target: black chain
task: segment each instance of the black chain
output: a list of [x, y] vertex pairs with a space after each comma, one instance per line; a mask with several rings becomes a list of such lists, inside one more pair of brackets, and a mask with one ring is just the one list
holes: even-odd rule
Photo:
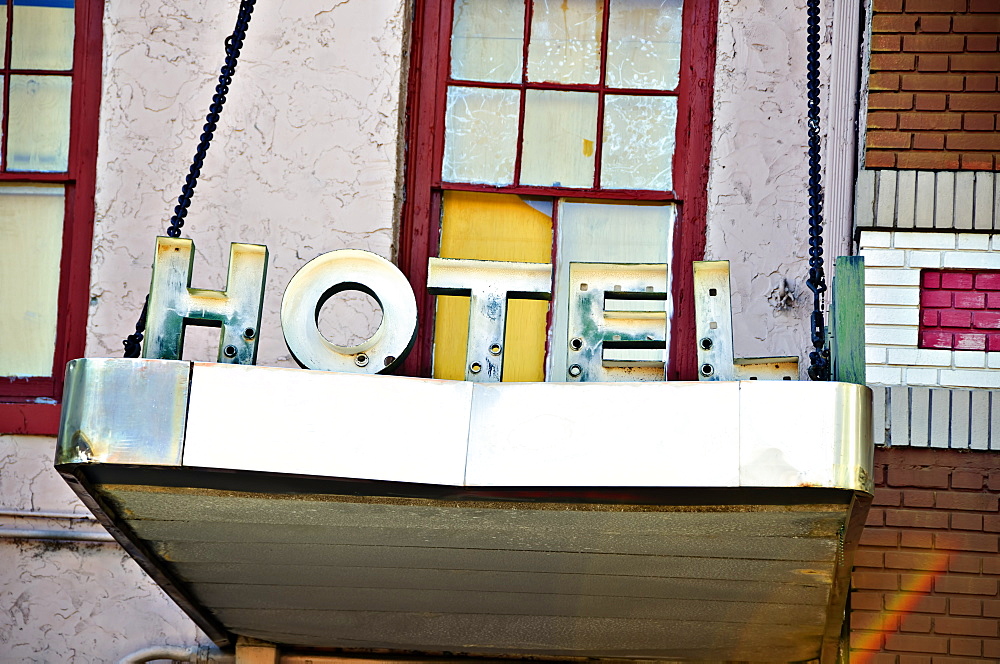
[[821, 182], [820, 161], [820, 87], [819, 77], [820, 23], [819, 0], [807, 0], [807, 91], [808, 101], [809, 227], [809, 276], [806, 283], [813, 294], [813, 311], [811, 315], [811, 340], [814, 350], [809, 353], [810, 363], [808, 374], [811, 380], [824, 381], [830, 379], [830, 367], [829, 352], [826, 346], [826, 331], [822, 307], [824, 294], [827, 289], [824, 273], [823, 246], [823, 210], [824, 194]]
[[[256, 0], [241, 0], [238, 17], [233, 32], [225, 41], [225, 63], [222, 67], [199, 143], [172, 217], [166, 232], [169, 237], [176, 238], [180, 236], [201, 170], [215, 132], [237, 65]], [[139, 358], [146, 322], [149, 296], [148, 294], [134, 332], [123, 341], [125, 358]]]

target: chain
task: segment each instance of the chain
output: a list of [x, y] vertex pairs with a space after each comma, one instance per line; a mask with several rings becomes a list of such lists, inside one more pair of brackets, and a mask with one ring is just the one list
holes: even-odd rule
[[[200, 140], [169, 224], [165, 233], [172, 238], [179, 237], [206, 157], [218, 123], [237, 65], [256, 0], [241, 0], [238, 17], [233, 32], [225, 41], [225, 63], [222, 67]], [[135, 331], [123, 341], [125, 358], [139, 358], [146, 324], [149, 296], [147, 295], [141, 314], [136, 324]]]
[[809, 204], [809, 275], [806, 284], [813, 294], [813, 310], [810, 321], [811, 341], [814, 348], [810, 353], [810, 365], [808, 373], [811, 380], [824, 381], [830, 379], [830, 367], [829, 352], [826, 347], [826, 331], [822, 307], [824, 294], [827, 289], [824, 273], [823, 246], [823, 209], [824, 195], [821, 181], [820, 162], [820, 102], [819, 61], [820, 23], [819, 0], [807, 0], [807, 86], [808, 108], [808, 153], [809, 175], [808, 188]]

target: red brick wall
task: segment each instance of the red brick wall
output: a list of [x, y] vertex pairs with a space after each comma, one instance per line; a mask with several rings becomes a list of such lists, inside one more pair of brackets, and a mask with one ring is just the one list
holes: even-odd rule
[[855, 559], [851, 605], [851, 660], [852, 664], [950, 664], [1000, 661], [1000, 554], [997, 549], [1000, 538], [1000, 455], [995, 453], [911, 448], [878, 448], [875, 457], [875, 499]]
[[872, 28], [866, 168], [1000, 170], [1000, 95], [998, 91], [1000, 14], [1000, 0], [874, 0]]
[[921, 275], [921, 287], [919, 347], [925, 348], [984, 351], [1000, 351], [1000, 271], [936, 270], [924, 269]]

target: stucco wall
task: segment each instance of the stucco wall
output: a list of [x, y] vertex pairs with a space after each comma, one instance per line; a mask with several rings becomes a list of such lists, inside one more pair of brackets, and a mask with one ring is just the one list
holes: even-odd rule
[[[151, 645], [196, 646], [211, 643], [116, 543], [17, 539], [9, 536], [0, 538], [0, 663], [49, 663], [64, 662], [104, 664]], [[45, 530], [102, 531], [98, 524], [82, 519], [16, 517], [15, 513], [29, 512], [49, 514], [89, 514], [52, 467], [54, 440], [46, 437], [0, 436], [0, 526], [5, 531]]]
[[[712, 152], [708, 203], [706, 260], [730, 260], [735, 351], [741, 357], [800, 355], [800, 370], [807, 366], [812, 297], [805, 284], [808, 269], [806, 51], [806, 13], [804, 0], [720, 0]], [[823, 84], [822, 119], [824, 134], [829, 111], [828, 90], [832, 0], [821, 2], [821, 80]]]
[[[230, 241], [267, 244], [270, 257], [258, 363], [293, 367], [278, 324], [281, 295], [289, 279], [306, 261], [333, 249], [357, 247], [391, 257], [398, 177], [399, 109], [406, 4], [400, 0], [258, 2], [219, 128], [205, 165], [183, 233], [197, 246], [193, 286], [224, 289]], [[148, 288], [155, 235], [164, 234], [199, 136], [223, 58], [223, 41], [233, 28], [239, 2], [134, 2], [109, 0], [105, 9], [104, 82], [99, 150], [95, 233], [87, 356], [119, 356], [122, 338], [131, 332]], [[371, 326], [372, 309], [360, 306], [344, 313], [329, 330], [345, 338]], [[215, 359], [207, 334], [196, 329], [193, 359]]]

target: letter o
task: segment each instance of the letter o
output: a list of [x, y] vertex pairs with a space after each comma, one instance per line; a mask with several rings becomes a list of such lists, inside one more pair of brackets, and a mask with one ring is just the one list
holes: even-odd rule
[[[345, 249], [326, 253], [308, 262], [293, 276], [284, 292], [280, 315], [283, 334], [287, 345], [297, 363], [304, 368], [311, 369], [372, 374], [389, 372], [402, 363], [416, 339], [417, 321], [416, 302], [412, 288], [398, 268], [386, 259], [367, 251]], [[355, 346], [342, 346], [332, 343], [323, 336], [318, 327], [319, 312], [324, 303], [335, 294], [349, 290], [359, 290], [372, 296], [382, 308], [383, 316], [379, 327], [369, 339]]]

